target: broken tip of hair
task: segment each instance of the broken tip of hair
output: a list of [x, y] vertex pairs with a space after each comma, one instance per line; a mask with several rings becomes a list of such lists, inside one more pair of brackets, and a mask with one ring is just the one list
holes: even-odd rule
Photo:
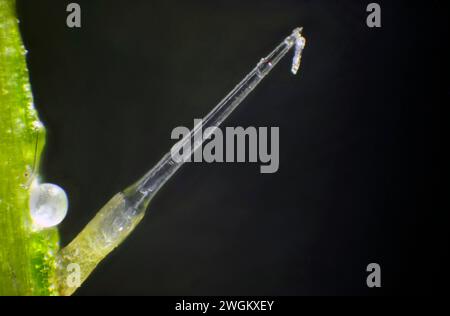
[[294, 38], [293, 43], [295, 46], [294, 50], [294, 54], [292, 62], [291, 71], [294, 75], [296, 75], [300, 67], [300, 65], [302, 53], [306, 43], [306, 39], [302, 36], [303, 27], [299, 27], [293, 30], [292, 37]]

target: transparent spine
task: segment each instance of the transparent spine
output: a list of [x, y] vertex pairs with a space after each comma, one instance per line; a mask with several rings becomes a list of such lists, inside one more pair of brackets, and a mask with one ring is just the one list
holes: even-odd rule
[[[72, 242], [61, 250], [58, 260], [58, 277], [60, 286], [59, 290], [61, 295], [71, 295], [76, 289], [89, 275], [101, 260], [123, 241], [132, 232], [142, 219], [146, 209], [152, 197], [195, 151], [202, 145], [203, 141], [211, 136], [215, 127], [219, 126], [286, 54], [295, 45], [295, 51], [291, 71], [295, 74], [299, 67], [302, 51], [306, 41], [301, 35], [302, 28], [297, 28], [266, 57], [262, 59], [257, 65], [203, 120], [201, 125], [195, 126], [191, 132], [177, 143], [154, 167], [137, 182], [123, 191], [115, 195], [95, 216]], [[172, 157], [172, 151], [178, 152], [187, 143], [193, 145], [190, 151], [183, 154], [183, 159], [177, 160]], [[77, 282], [73, 282], [74, 275], [79, 277]]]
[[[261, 59], [254, 69], [227, 95], [204, 117], [200, 124], [197, 124], [185, 137], [175, 144], [173, 148], [146, 174], [135, 184], [128, 188], [124, 191], [125, 195], [139, 211], [144, 211], [147, 207], [148, 203], [155, 194], [195, 151], [202, 145], [204, 140], [208, 139], [213, 133], [215, 128], [219, 126], [237, 107], [286, 54], [294, 45], [295, 51], [291, 70], [293, 74], [296, 74], [299, 68], [301, 58], [301, 54], [305, 44], [305, 40], [301, 35], [302, 28], [297, 28], [266, 57]], [[184, 148], [187, 143], [191, 151], [183, 153], [183, 159], [179, 160], [173, 158], [172, 152], [178, 152]], [[191, 149], [190, 144], [193, 144]]]

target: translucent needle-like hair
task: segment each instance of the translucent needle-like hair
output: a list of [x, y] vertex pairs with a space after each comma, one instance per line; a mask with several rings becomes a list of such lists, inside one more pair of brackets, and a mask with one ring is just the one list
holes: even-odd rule
[[[71, 295], [76, 289], [88, 276], [100, 261], [126, 238], [141, 220], [150, 201], [156, 193], [181, 166], [191, 154], [202, 145], [203, 140], [207, 139], [213, 134], [214, 128], [219, 126], [287, 53], [294, 46], [294, 54], [291, 71], [295, 75], [299, 68], [302, 51], [305, 45], [305, 39], [301, 36], [302, 28], [296, 28], [291, 35], [284, 39], [267, 57], [263, 58], [257, 65], [241, 82], [204, 117], [201, 124], [195, 126], [191, 132], [182, 139], [146, 174], [137, 182], [123, 191], [117, 194], [106, 204], [71, 243], [61, 251], [58, 264], [59, 272], [60, 295]], [[185, 147], [186, 143], [194, 145], [191, 151], [183, 154], [184, 159], [174, 159], [171, 153]], [[204, 135], [198, 135], [204, 131]]]

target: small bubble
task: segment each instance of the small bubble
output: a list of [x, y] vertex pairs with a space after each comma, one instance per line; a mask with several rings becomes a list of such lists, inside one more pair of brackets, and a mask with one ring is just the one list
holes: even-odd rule
[[34, 183], [31, 190], [30, 203], [30, 210], [32, 219], [38, 226], [46, 228], [55, 226], [62, 222], [67, 213], [68, 205], [68, 200], [65, 191], [60, 187], [54, 184], [46, 183], [42, 184]]

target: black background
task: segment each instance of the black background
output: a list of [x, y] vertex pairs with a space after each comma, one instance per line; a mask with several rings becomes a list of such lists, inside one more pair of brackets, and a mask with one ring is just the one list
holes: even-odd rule
[[[444, 284], [447, 231], [436, 199], [439, 194], [436, 144], [440, 122], [437, 114], [450, 92], [439, 76], [448, 71], [442, 47], [449, 38], [441, 32], [447, 29], [443, 1], [378, 1], [382, 8], [382, 29], [371, 29], [366, 26], [366, 1], [77, 1], [82, 7], [82, 29], [70, 29], [65, 25], [67, 1], [20, 0], [18, 6], [36, 105], [49, 132], [43, 167], [44, 180], [62, 185], [70, 197], [70, 212], [60, 228], [63, 246], [74, 237], [112, 195], [132, 183], [156, 162], [173, 144], [169, 134], [176, 125], [192, 127], [193, 119], [202, 117], [265, 55], [297, 26], [303, 26], [307, 41], [300, 73], [296, 78], [290, 74], [290, 56], [285, 59], [226, 122], [225, 126], [280, 126], [280, 170], [274, 174], [260, 174], [258, 163], [188, 164], [158, 193], [137, 231], [99, 266], [77, 294], [226, 295], [430, 294]], [[366, 265], [374, 261], [382, 265], [382, 289], [368, 289], [366, 285]]]

